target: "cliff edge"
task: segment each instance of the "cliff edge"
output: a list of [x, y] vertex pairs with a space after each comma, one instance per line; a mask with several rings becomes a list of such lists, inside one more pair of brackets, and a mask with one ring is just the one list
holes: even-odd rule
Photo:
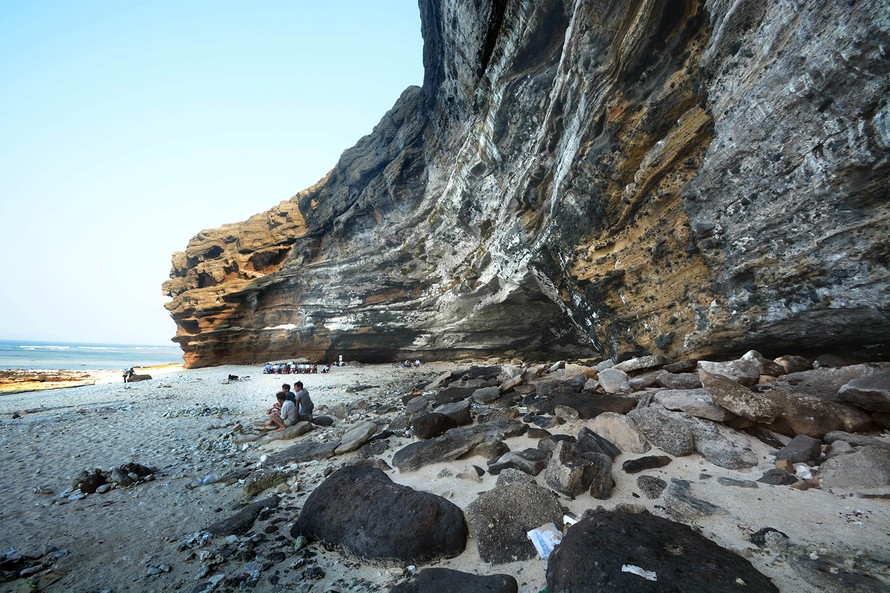
[[258, 362], [274, 358], [351, 359], [374, 362], [413, 358], [458, 358], [464, 355], [575, 357], [651, 353], [703, 357], [759, 348], [763, 353], [839, 348], [886, 352], [890, 336], [890, 104], [890, 20], [885, 3], [728, 1], [421, 0], [425, 77], [422, 88], [408, 88], [371, 134], [361, 139], [318, 184], [248, 221], [200, 232], [174, 260], [165, 289], [187, 366]]

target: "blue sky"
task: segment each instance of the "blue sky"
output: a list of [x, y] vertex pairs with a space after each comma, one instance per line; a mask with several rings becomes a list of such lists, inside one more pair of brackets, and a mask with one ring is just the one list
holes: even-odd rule
[[22, 339], [156, 344], [168, 343], [176, 329], [165, 308], [160, 286], [169, 275], [172, 255], [200, 230], [238, 221], [269, 208], [319, 180], [334, 165], [340, 154], [371, 130], [407, 86], [422, 84], [422, 44], [417, 0], [294, 0], [289, 2], [161, 1], [0, 1], [0, 252], [6, 257], [0, 295], [0, 339]]

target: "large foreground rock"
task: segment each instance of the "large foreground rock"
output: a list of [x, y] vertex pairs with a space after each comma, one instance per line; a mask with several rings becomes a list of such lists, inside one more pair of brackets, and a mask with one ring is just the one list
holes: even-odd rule
[[527, 537], [528, 531], [550, 522], [560, 526], [563, 510], [556, 496], [549, 490], [533, 484], [521, 483], [509, 483], [482, 494], [466, 508], [466, 518], [482, 560], [492, 564], [498, 564], [534, 558], [537, 550]]
[[466, 546], [467, 526], [461, 509], [443, 498], [394, 483], [380, 470], [362, 466], [350, 466], [333, 473], [309, 495], [291, 532], [294, 537], [303, 535], [312, 540], [316, 540], [343, 547], [350, 553], [363, 558], [377, 560], [394, 560], [417, 563], [458, 556]]
[[[548, 562], [546, 576], [548, 593], [608, 592], [613, 593], [660, 593], [670, 591], [689, 593], [778, 593], [778, 589], [746, 560], [692, 531], [688, 526], [645, 513], [633, 514], [616, 511], [597, 511], [570, 528]], [[655, 582], [625, 570], [625, 566], [633, 566], [654, 574]]]
[[423, 569], [414, 580], [399, 585], [390, 590], [390, 593], [518, 593], [518, 583], [514, 577], [507, 574], [479, 575], [458, 571], [453, 569], [432, 567]]

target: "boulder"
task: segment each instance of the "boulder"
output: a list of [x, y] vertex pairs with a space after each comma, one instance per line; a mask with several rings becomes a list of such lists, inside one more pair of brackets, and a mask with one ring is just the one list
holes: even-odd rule
[[775, 359], [775, 362], [781, 365], [787, 374], [804, 371], [805, 371], [813, 367], [811, 361], [801, 356], [791, 355], [785, 355]]
[[464, 426], [472, 423], [472, 416], [470, 411], [472, 400], [468, 398], [464, 400], [443, 405], [435, 408], [435, 412], [452, 418], [458, 426]]
[[485, 437], [484, 440], [473, 448], [470, 454], [480, 456], [488, 460], [495, 460], [499, 458], [510, 450], [508, 446], [501, 440], [494, 437]]
[[659, 355], [650, 355], [641, 357], [633, 358], [614, 365], [611, 368], [627, 373], [659, 367], [671, 362], [663, 356]]
[[268, 489], [283, 483], [287, 481], [287, 474], [283, 471], [272, 469], [260, 469], [248, 475], [244, 480], [242, 488], [245, 496], [251, 498]]
[[480, 557], [485, 563], [498, 564], [535, 558], [536, 549], [526, 535], [528, 531], [550, 522], [560, 526], [563, 510], [556, 495], [548, 489], [533, 484], [511, 483], [484, 493], [468, 505], [465, 512], [470, 531], [477, 544]]
[[625, 461], [622, 465], [622, 469], [627, 473], [637, 473], [641, 471], [663, 467], [669, 464], [672, 460], [672, 458], [667, 456], [647, 456], [639, 458]]
[[415, 579], [398, 585], [390, 590], [390, 593], [452, 593], [456, 592], [467, 593], [518, 593], [518, 584], [515, 578], [507, 574], [478, 575], [447, 568], [432, 567], [421, 570]]
[[327, 459], [335, 455], [335, 451], [339, 445], [339, 442], [318, 442], [311, 441], [297, 443], [276, 453], [268, 455], [265, 462], [266, 466], [279, 466], [315, 460], [320, 460]]
[[705, 370], [700, 370], [699, 374], [704, 387], [716, 403], [737, 415], [755, 422], [765, 424], [773, 423], [779, 416], [782, 409], [768, 398], [751, 390], [735, 381], [720, 375], [710, 373]]
[[832, 401], [837, 401], [838, 390], [846, 384], [856, 379], [875, 373], [876, 369], [872, 366], [867, 364], [859, 364], [836, 368], [822, 368], [800, 371], [787, 374], [768, 384], [773, 388], [809, 395]]
[[884, 487], [890, 485], [890, 449], [870, 445], [863, 447], [856, 452], [831, 458], [820, 466], [820, 470], [822, 477], [822, 487], [826, 489], [846, 491], [861, 489]]
[[664, 451], [675, 456], [685, 456], [694, 453], [694, 437], [687, 418], [681, 414], [654, 407], [648, 407], [633, 410], [627, 415], [637, 426], [650, 442]]
[[701, 381], [696, 373], [672, 373], [665, 371], [661, 371], [655, 376], [656, 384], [667, 389], [696, 389], [702, 386]]
[[264, 445], [270, 442], [278, 440], [291, 440], [310, 432], [313, 428], [313, 423], [305, 421], [300, 421], [293, 425], [280, 430], [274, 430], [262, 436], [256, 441], [258, 445]]
[[750, 489], [754, 489], [758, 488], [757, 482], [750, 480], [742, 480], [731, 478], [725, 476], [721, 476], [716, 479], [718, 483], [724, 486], [745, 488]]
[[748, 593], [778, 593], [778, 589], [745, 559], [719, 546], [682, 524], [648, 514], [598, 510], [568, 529], [561, 543], [551, 555], [547, 564], [546, 581], [548, 593], [606, 592], [617, 593], [645, 593], [667, 591], [681, 591], [685, 593], [741, 592]]
[[609, 412], [604, 412], [586, 423], [586, 427], [611, 442], [622, 452], [638, 454], [647, 452], [651, 446], [643, 434], [632, 420], [625, 415]]
[[391, 463], [401, 472], [415, 471], [426, 465], [453, 460], [469, 452], [477, 445], [483, 442], [485, 438], [484, 434], [454, 429], [443, 435], [427, 440], [409, 444], [395, 453]]
[[505, 453], [495, 461], [489, 464], [488, 472], [495, 475], [506, 469], [515, 469], [536, 477], [546, 466], [549, 453], [540, 449], [532, 448], [528, 448], [521, 451], [512, 451]]
[[890, 371], [881, 371], [861, 378], [852, 380], [841, 387], [838, 392], [838, 398], [842, 401], [873, 412], [890, 413]]
[[764, 357], [758, 352], [754, 350], [750, 350], [741, 357], [742, 360], [748, 360], [756, 362], [759, 366], [760, 370], [760, 375], [764, 375], [774, 377], [778, 377], [786, 373], [783, 366], [772, 360], [770, 360]]
[[608, 393], [622, 393], [629, 378], [626, 372], [613, 368], [605, 368], [598, 373], [597, 378], [602, 388]]
[[242, 535], [248, 532], [252, 527], [257, 518], [264, 509], [276, 508], [281, 500], [278, 496], [273, 496], [268, 498], [246, 505], [233, 516], [219, 520], [209, 526], [206, 530], [215, 535], [221, 536], [236, 535]]
[[797, 435], [789, 443], [776, 454], [776, 460], [785, 460], [792, 464], [797, 463], [809, 463], [815, 461], [821, 453], [821, 448], [822, 442], [818, 439], [803, 435]]
[[577, 450], [575, 445], [564, 442], [559, 442], [542, 476], [547, 486], [556, 491], [569, 497], [573, 497], [592, 489], [596, 494], [595, 498], [607, 499], [611, 491], [611, 460], [609, 456], [598, 453], [583, 453]]
[[618, 456], [621, 452], [615, 445], [586, 427], [582, 427], [579, 432], [574, 447], [579, 453], [594, 453], [603, 454], [612, 459]]
[[438, 436], [453, 428], [456, 428], [458, 424], [453, 417], [440, 413], [434, 412], [425, 414], [415, 417], [412, 423], [412, 431], [415, 437], [422, 439], [427, 439]]
[[[436, 396], [433, 394], [426, 394], [415, 397], [407, 402], [405, 406], [405, 413], [411, 417], [422, 412], [426, 411], [431, 404], [436, 401]], [[454, 401], [459, 401], [460, 398]]]
[[724, 509], [705, 500], [694, 496], [691, 491], [691, 481], [672, 478], [664, 494], [664, 501], [667, 512], [678, 520], [686, 522], [693, 522], [707, 516], [726, 513]]
[[822, 438], [825, 434], [835, 431], [856, 431], [867, 430], [872, 423], [869, 415], [852, 407], [813, 395], [805, 394], [780, 388], [767, 391], [768, 398], [780, 409], [779, 417], [770, 426], [774, 431], [788, 436], [803, 435], [815, 438]]
[[757, 480], [757, 482], [773, 485], [792, 485], [800, 480], [793, 474], [779, 468], [775, 468], [766, 471], [762, 477]]
[[472, 399], [476, 402], [482, 404], [488, 404], [492, 403], [498, 399], [502, 393], [498, 386], [494, 386], [490, 387], [481, 387], [472, 392]]
[[456, 402], [471, 397], [476, 390], [474, 387], [456, 387], [450, 386], [441, 390], [434, 396], [434, 401], [438, 405]]
[[729, 410], [715, 403], [709, 392], [701, 387], [697, 389], [680, 389], [660, 390], [654, 395], [653, 400], [669, 410], [682, 411], [692, 416], [723, 422], [730, 420], [735, 417]]
[[648, 499], [653, 500], [660, 497], [667, 485], [667, 482], [654, 476], [647, 475], [643, 475], [638, 477], [636, 482], [638, 487]]
[[560, 393], [547, 400], [541, 401], [537, 408], [541, 412], [550, 414], [554, 413], [556, 405], [561, 405], [577, 410], [580, 419], [590, 419], [607, 412], [625, 414], [636, 406], [637, 400], [631, 397], [615, 396], [606, 396], [587, 392], [573, 393]]
[[527, 473], [514, 468], [507, 468], [500, 471], [496, 480], [496, 485], [499, 486], [515, 483], [535, 484], [536, 482], [534, 477]]
[[342, 454], [356, 450], [367, 442], [378, 431], [378, 426], [372, 422], [363, 422], [347, 431], [341, 438], [339, 445], [335, 448], [335, 454]]
[[741, 385], [750, 386], [757, 384], [760, 378], [760, 364], [754, 360], [748, 360], [740, 359], [726, 362], [698, 361], [697, 366], [701, 379], [701, 372], [723, 376]]
[[367, 559], [418, 563], [453, 557], [462, 553], [466, 545], [467, 527], [462, 510], [444, 498], [394, 483], [381, 470], [359, 466], [348, 466], [333, 473], [309, 495], [291, 532], [292, 537], [304, 536], [308, 539], [342, 547], [356, 556]]
[[865, 446], [875, 446], [879, 447], [890, 448], [890, 440], [873, 435], [851, 433], [842, 431], [835, 431], [825, 435], [823, 440], [827, 443], [832, 444], [838, 441], [844, 441], [852, 445], [860, 447]]
[[729, 469], [741, 469], [751, 467], [757, 464], [757, 457], [748, 445], [746, 440], [734, 430], [712, 421], [700, 419], [692, 419], [690, 427], [694, 437], [695, 450], [711, 463], [718, 466]]

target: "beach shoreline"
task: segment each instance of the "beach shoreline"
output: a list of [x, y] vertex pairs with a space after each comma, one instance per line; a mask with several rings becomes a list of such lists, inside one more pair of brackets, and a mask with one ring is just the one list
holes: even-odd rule
[[[216, 578], [232, 578], [245, 571], [259, 575], [254, 591], [302, 590], [308, 568], [296, 564], [307, 557], [289, 534], [308, 496], [332, 472], [362, 458], [362, 451], [291, 465], [284, 481], [262, 493], [247, 495], [243, 480], [226, 481], [227, 476], [246, 475], [263, 467], [263, 460], [296, 441], [265, 441], [251, 428], [261, 421], [282, 383], [304, 382], [316, 405], [316, 414], [335, 418], [333, 427], [317, 427], [299, 439], [331, 443], [359, 424], [376, 421], [383, 429], [386, 417], [377, 412], [403, 406], [401, 399], [415, 387], [468, 364], [428, 363], [417, 369], [403, 369], [397, 364], [336, 367], [328, 374], [264, 375], [260, 366], [150, 369], [154, 380], [125, 384], [120, 380], [68, 389], [16, 393], [0, 396], [0, 441], [5, 453], [0, 465], [0, 493], [6, 502], [0, 510], [0, 548], [35, 558], [33, 576], [41, 591], [189, 591]], [[676, 457], [668, 467], [646, 472], [666, 480], [686, 480], [697, 495], [720, 507], [724, 512], [694, 520], [695, 528], [721, 546], [746, 557], [785, 593], [825, 593], [800, 578], [788, 557], [753, 546], [750, 535], [766, 527], [782, 531], [798, 546], [820, 556], [882, 557], [890, 513], [886, 500], [850, 497], [823, 490], [761, 485], [753, 489], [718, 485], [717, 478], [752, 481], [774, 464], [770, 448], [753, 438], [748, 442], [760, 461], [754, 468], [730, 471], [713, 465], [699, 456]], [[413, 569], [403, 563], [362, 561], [310, 542], [308, 550], [318, 587], [385, 593]], [[385, 471], [394, 482], [441, 496], [464, 510], [481, 492], [493, 489], [498, 476], [473, 472], [473, 466], [486, 467], [487, 459], [476, 455], [407, 472]], [[433, 564], [479, 574], [511, 573], [519, 583], [519, 593], [536, 593], [544, 587], [546, 562], [536, 559], [493, 566], [482, 561], [472, 536], [462, 554]], [[586, 495], [559, 499], [567, 510], [579, 517], [586, 509], [632, 507], [663, 515], [663, 500], [639, 498], [636, 477], [619, 470], [628, 453], [615, 459], [613, 496], [601, 501]], [[281, 497], [279, 508], [253, 535], [205, 538], [208, 526], [237, 512], [244, 504], [273, 495]], [[134, 462], [153, 469], [152, 479], [84, 496], [71, 486], [79, 472], [110, 469]], [[375, 458], [391, 465], [394, 453], [417, 439], [397, 432], [388, 439], [388, 448]], [[512, 451], [536, 446], [536, 440], [524, 435], [505, 440]], [[576, 434], [585, 421], [562, 423], [558, 433]], [[0, 584], [0, 593], [22, 586], [25, 576]], [[242, 560], [228, 562], [220, 558], [229, 552]]]
[[[10, 368], [0, 370], [0, 396], [11, 394], [48, 390], [72, 388], [100, 384], [123, 382], [122, 375], [124, 370], [86, 369], [26, 369]], [[182, 363], [169, 363], [165, 364], [132, 367], [138, 373], [145, 373], [162, 376], [184, 370]]]

